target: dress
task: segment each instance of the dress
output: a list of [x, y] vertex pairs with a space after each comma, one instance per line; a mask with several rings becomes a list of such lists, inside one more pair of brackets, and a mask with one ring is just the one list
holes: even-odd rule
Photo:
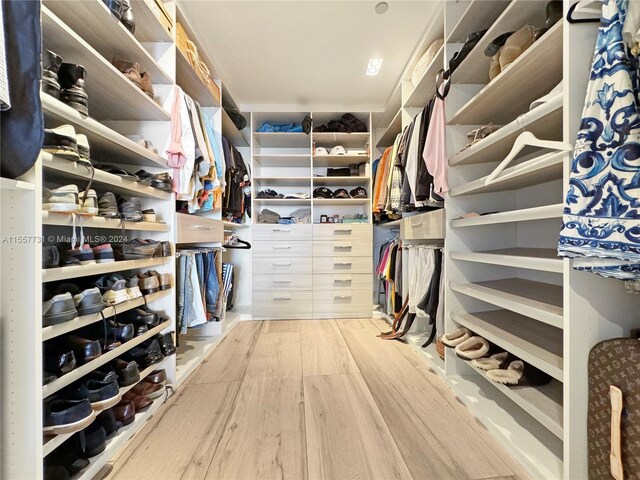
[[604, 276], [627, 280], [640, 278], [640, 117], [638, 113], [637, 60], [630, 55], [622, 36], [628, 0], [604, 0], [602, 14], [582, 118], [576, 142], [563, 214], [563, 222], [557, 251], [562, 256], [574, 258], [574, 268], [593, 272]]

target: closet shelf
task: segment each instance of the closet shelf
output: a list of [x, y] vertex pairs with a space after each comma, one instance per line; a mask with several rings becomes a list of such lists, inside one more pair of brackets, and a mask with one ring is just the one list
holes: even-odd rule
[[548, 219], [561, 218], [564, 206], [563, 204], [556, 204], [495, 213], [477, 217], [454, 219], [450, 224], [454, 228], [482, 226], [516, 222], [532, 221]]
[[366, 132], [340, 133], [342, 132], [312, 132], [311, 134], [313, 143], [314, 141], [317, 146], [331, 147], [339, 145], [348, 148], [365, 148], [370, 139], [370, 133]]
[[459, 152], [449, 159], [449, 165], [454, 166], [493, 162], [505, 157], [510, 151], [515, 140], [525, 129], [542, 139], [549, 140], [561, 140], [562, 132], [563, 94], [560, 93], [543, 104], [520, 116], [511, 122], [465, 150]]
[[[121, 219], [106, 218], [98, 216], [84, 216], [76, 215], [75, 224], [79, 226], [94, 228], [122, 230]], [[153, 222], [128, 222], [124, 222], [124, 227], [127, 232], [134, 231], [149, 231], [166, 232], [170, 231], [170, 227], [167, 223]], [[42, 224], [56, 226], [73, 226], [74, 220], [72, 214], [42, 211]]]
[[388, 126], [384, 130], [384, 131], [378, 140], [376, 144], [377, 148], [385, 148], [393, 145], [397, 135], [402, 132], [402, 109], [400, 109], [393, 118]]
[[[530, 103], [534, 100], [546, 94], [559, 83], [562, 77], [562, 22], [558, 22], [536, 42], [453, 115], [449, 120], [449, 125], [478, 125], [490, 123], [501, 124], [509, 123], [522, 113], [528, 111]], [[458, 69], [456, 73], [456, 82], [461, 82]]]
[[546, 153], [537, 157], [514, 166], [505, 169], [494, 181], [487, 185], [485, 183], [488, 176], [482, 177], [478, 179], [454, 188], [450, 192], [451, 197], [466, 195], [506, 191], [519, 189], [561, 179], [563, 172], [563, 160], [568, 153], [561, 151], [550, 153]]
[[127, 59], [139, 63], [142, 70], [149, 73], [154, 84], [172, 85], [173, 81], [171, 77], [155, 60], [152, 56], [132, 34], [122, 25], [101, 0], [88, 0], [80, 2], [52, 0], [44, 0], [44, 5], [58, 17], [80, 37], [85, 40], [106, 59], [110, 60], [116, 57]]
[[265, 167], [304, 167], [310, 169], [311, 167], [311, 155], [309, 153], [305, 155], [292, 154], [284, 155], [253, 155], [255, 165]]
[[485, 29], [492, 25], [510, 3], [510, 0], [496, 0], [489, 2], [485, 0], [472, 0], [465, 11], [461, 14], [460, 19], [451, 30], [447, 39], [447, 43], [463, 43], [468, 35], [473, 32]]
[[[72, 433], [57, 435], [50, 438], [43, 446], [43, 457], [45, 457], [73, 436], [75, 432]], [[133, 384], [119, 389], [120, 395], [123, 395], [133, 388], [152, 372], [157, 369], [162, 368], [163, 364], [154, 364], [140, 372], [140, 380]]]
[[169, 320], [151, 329], [147, 332], [129, 341], [89, 362], [78, 367], [52, 382], [42, 387], [43, 398], [46, 398], [76, 381], [95, 370], [101, 366], [113, 360], [129, 350], [159, 333], [171, 325], [171, 321]]
[[35, 185], [31, 183], [18, 180], [1, 177], [0, 180], [0, 189], [4, 191], [35, 191]]
[[469, 361], [468, 365], [490, 384], [509, 398], [526, 412], [539, 422], [556, 436], [561, 439], [563, 438], [563, 384], [556, 380], [552, 380], [549, 384], [542, 386], [511, 387], [492, 381], [488, 376], [486, 372], [473, 366]]
[[[172, 193], [163, 191], [123, 177], [103, 171], [99, 169], [94, 169], [92, 185], [100, 185], [104, 191], [111, 191], [115, 193], [120, 193], [124, 195], [132, 195], [162, 200], [170, 200], [172, 197]], [[78, 163], [61, 158], [42, 151], [41, 155], [43, 168], [45, 169], [45, 181], [51, 178], [68, 180], [69, 178], [78, 179], [82, 179], [88, 182], [91, 178], [91, 171]]]
[[253, 200], [256, 204], [269, 205], [295, 206], [300, 205], [311, 205], [311, 199], [257, 199], [257, 198]]
[[44, 46], [50, 50], [57, 53], [67, 61], [83, 65], [86, 69], [87, 75], [85, 86], [89, 99], [89, 110], [93, 118], [100, 120], [170, 121], [171, 116], [157, 102], [149, 97], [139, 88], [130, 81], [107, 60], [103, 57], [48, 9], [43, 6], [42, 11], [42, 23]]
[[350, 198], [346, 199], [336, 198], [326, 199], [318, 198], [314, 198], [313, 201], [314, 205], [323, 206], [336, 206], [340, 205], [344, 206], [359, 205], [365, 205], [369, 204], [371, 200], [368, 198], [361, 199], [359, 198]]
[[312, 182], [316, 185], [324, 185], [347, 186], [357, 186], [366, 184], [370, 180], [370, 176], [357, 176], [339, 177], [333, 176], [335, 177], [314, 177]]
[[450, 286], [452, 290], [468, 296], [537, 320], [563, 330], [563, 290], [561, 286], [517, 278], [508, 278], [510, 279], [497, 280], [474, 283], [460, 283], [452, 282]]
[[[490, 58], [484, 55], [485, 48], [497, 37], [505, 32], [516, 31], [526, 24], [542, 25], [546, 22], [545, 6], [534, 0], [513, 0], [509, 2], [496, 2], [500, 12], [491, 12], [495, 21], [491, 24], [487, 23], [469, 31], [466, 34], [479, 30], [488, 28], [489, 29], [455, 71], [455, 82], [459, 84], [486, 84], [489, 80], [489, 70]], [[471, 5], [468, 13], [475, 15], [481, 15], [478, 10], [491, 9], [485, 0], [474, 0], [475, 5]], [[464, 21], [472, 20], [465, 17]], [[464, 42], [464, 37], [459, 39]], [[488, 14], [490, 12], [482, 12]]]
[[186, 93], [195, 101], [199, 103], [201, 107], [220, 107], [220, 102], [213, 95], [202, 80], [198, 75], [180, 49], [176, 48], [176, 82], [182, 89]]
[[246, 138], [244, 136], [241, 130], [237, 128], [224, 108], [221, 109], [222, 115], [222, 135], [226, 137], [236, 148], [249, 147], [250, 145]]
[[438, 51], [429, 65], [425, 73], [406, 100], [403, 104], [403, 108], [423, 108], [431, 98], [435, 95], [436, 89], [435, 85], [436, 81], [437, 72], [444, 68], [444, 44]]
[[154, 1], [148, 1], [144, 0], [134, 2], [134, 10], [136, 27], [134, 36], [141, 42], [146, 43], [153, 43], [157, 42], [168, 43], [173, 43], [172, 33], [165, 28], [157, 17], [163, 17], [164, 15], [156, 5]]
[[282, 186], [299, 186], [310, 187], [311, 183], [311, 176], [301, 177], [256, 177], [254, 176], [252, 180], [257, 186], [257, 189], [261, 189], [267, 185]]
[[513, 248], [488, 251], [472, 252], [450, 252], [450, 258], [454, 260], [489, 264], [517, 268], [523, 268], [558, 273], [563, 273], [563, 259], [557, 256], [557, 249], [529, 248], [517, 247]]
[[345, 167], [355, 163], [366, 163], [369, 159], [368, 155], [319, 155], [313, 157], [313, 163], [314, 167]]
[[240, 224], [233, 222], [227, 221], [223, 221], [223, 225], [225, 229], [228, 228], [248, 228], [251, 226], [250, 225], [245, 223], [241, 224]]
[[390, 228], [388, 229], [395, 228], [400, 228], [401, 224], [402, 224], [403, 220], [402, 218], [399, 219], [385, 222], [380, 222], [373, 225], [376, 226], [383, 228]]
[[[50, 121], [46, 124], [52, 126], [62, 123], [72, 124], [78, 133], [87, 134], [93, 159], [107, 163], [119, 163], [129, 165], [151, 166], [161, 168], [168, 168], [166, 159], [151, 151], [141, 146], [135, 142], [109, 128], [92, 118], [84, 116], [69, 106], [47, 94], [41, 95], [45, 119]], [[87, 2], [76, 2], [83, 5]], [[64, 4], [69, 2], [59, 2]]]
[[563, 382], [563, 339], [562, 330], [515, 313], [504, 310], [498, 310], [476, 313], [451, 313], [451, 320], [467, 328], [473, 332], [543, 371], [559, 381]]
[[42, 282], [49, 282], [87, 276], [98, 275], [114, 272], [152, 267], [169, 263], [172, 259], [158, 257], [148, 259], [119, 261], [107, 263], [99, 263], [87, 265], [78, 265], [44, 269], [42, 271]]
[[304, 133], [278, 132], [254, 132], [254, 139], [258, 147], [265, 148], [311, 148], [311, 143], [310, 136]]
[[[99, 313], [79, 317], [67, 322], [42, 328], [42, 340], [45, 341], [100, 321], [102, 317]], [[137, 307], [145, 304], [154, 302], [154, 301], [165, 297], [171, 294], [171, 290], [165, 290], [147, 295], [143, 298], [128, 301], [116, 306], [107, 306], [102, 312], [105, 318], [109, 318], [117, 314], [120, 314]]]

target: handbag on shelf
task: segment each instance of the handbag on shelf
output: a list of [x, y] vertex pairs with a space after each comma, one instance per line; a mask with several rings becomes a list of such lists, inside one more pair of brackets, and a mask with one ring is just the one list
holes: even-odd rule
[[327, 171], [327, 176], [330, 177], [351, 176], [351, 169], [348, 167], [344, 167], [340, 168], [328, 168]]

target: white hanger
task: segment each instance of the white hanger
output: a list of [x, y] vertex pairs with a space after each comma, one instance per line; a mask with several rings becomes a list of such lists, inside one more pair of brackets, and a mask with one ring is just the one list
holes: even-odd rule
[[510, 152], [486, 179], [485, 185], [488, 185], [494, 181], [511, 162], [525, 147], [530, 146], [547, 149], [563, 151], [569, 151], [573, 150], [573, 145], [558, 141], [540, 140], [532, 133], [528, 131], [523, 131], [516, 139]]
[[575, 11], [579, 13], [586, 14], [593, 14], [600, 15], [602, 11], [602, 0], [580, 0], [577, 5]]

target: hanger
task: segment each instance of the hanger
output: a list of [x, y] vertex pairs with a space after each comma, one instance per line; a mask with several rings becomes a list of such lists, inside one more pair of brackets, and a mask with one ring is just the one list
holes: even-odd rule
[[561, 151], [569, 151], [573, 150], [573, 145], [558, 141], [540, 140], [532, 133], [528, 131], [523, 131], [516, 139], [510, 152], [486, 179], [485, 185], [488, 185], [496, 180], [496, 179], [502, 172], [515, 158], [525, 147], [530, 146]]
[[[599, 23], [602, 9], [602, 0], [581, 0], [571, 5], [567, 13], [567, 21], [572, 24], [585, 23]], [[586, 18], [576, 19], [572, 16], [576, 11], [579, 13], [597, 15], [597, 18]], [[597, 3], [597, 6], [593, 5]]]

